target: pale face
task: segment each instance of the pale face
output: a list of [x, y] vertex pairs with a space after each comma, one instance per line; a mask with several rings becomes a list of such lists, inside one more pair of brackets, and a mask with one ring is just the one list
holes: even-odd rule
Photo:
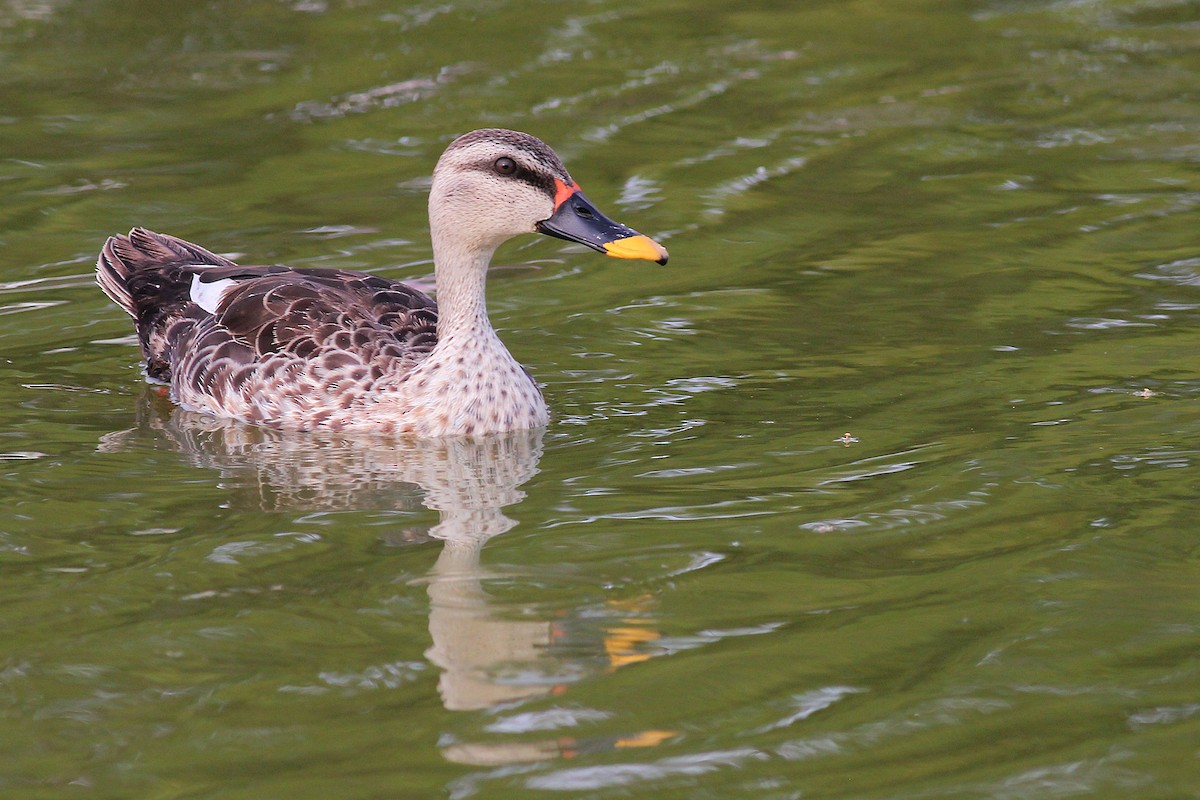
[[535, 232], [537, 223], [548, 219], [555, 211], [555, 180], [570, 182], [570, 178], [557, 157], [549, 148], [534, 137], [509, 131], [477, 131], [455, 140], [441, 157], [435, 170], [430, 196], [430, 219], [437, 238], [439, 229], [477, 247], [493, 249], [505, 240], [521, 234]]
[[[555, 153], [539, 139], [524, 133], [499, 129], [483, 129], [461, 136], [448, 147], [436, 166], [429, 201], [434, 247], [448, 256], [446, 262], [484, 263], [502, 242], [519, 234], [536, 232], [574, 242], [618, 258], [652, 260], [665, 265], [668, 252], [658, 243], [605, 216], [583, 195]], [[459, 257], [449, 257], [449, 250], [459, 251]]]

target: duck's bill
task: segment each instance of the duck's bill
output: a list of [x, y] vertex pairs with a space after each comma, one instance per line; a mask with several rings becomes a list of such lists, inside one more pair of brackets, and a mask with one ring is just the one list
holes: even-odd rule
[[595, 207], [577, 187], [564, 185], [559, 188], [559, 202], [552, 216], [537, 224], [537, 230], [541, 233], [585, 245], [599, 252], [618, 258], [651, 260], [661, 264], [667, 264], [668, 256], [666, 249], [650, 238], [608, 218]]

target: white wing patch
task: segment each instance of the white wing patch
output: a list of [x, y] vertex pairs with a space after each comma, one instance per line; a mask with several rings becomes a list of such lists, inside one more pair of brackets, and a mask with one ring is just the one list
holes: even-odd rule
[[226, 290], [235, 285], [236, 281], [232, 279], [226, 279], [210, 282], [202, 282], [200, 274], [194, 274], [190, 291], [191, 300], [210, 314], [215, 314]]

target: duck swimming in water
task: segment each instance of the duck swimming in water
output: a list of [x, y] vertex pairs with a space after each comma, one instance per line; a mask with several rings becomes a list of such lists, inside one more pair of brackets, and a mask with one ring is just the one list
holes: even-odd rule
[[168, 384], [173, 401], [188, 409], [279, 428], [340, 430], [427, 436], [477, 435], [541, 427], [548, 421], [548, 408], [534, 380], [507, 350], [490, 323], [485, 306], [486, 271], [497, 246], [520, 234], [537, 232], [583, 244], [611, 256], [667, 263], [667, 250], [649, 238], [602, 215], [581, 192], [555, 153], [538, 138], [514, 131], [487, 128], [463, 135], [447, 146], [435, 169], [428, 203], [438, 302], [410, 286], [370, 274], [338, 270], [239, 265], [187, 241], [139, 228], [107, 240], [97, 262], [97, 280], [106, 295], [133, 317], [149, 378]]

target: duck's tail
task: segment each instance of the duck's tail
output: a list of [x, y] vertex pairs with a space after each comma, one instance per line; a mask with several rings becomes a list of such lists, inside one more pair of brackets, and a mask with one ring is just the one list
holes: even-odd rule
[[[107, 239], [98, 258], [96, 268], [96, 279], [99, 286], [110, 299], [132, 317], [136, 319], [135, 307], [126, 283], [130, 269], [117, 250], [130, 242], [130, 238], [125, 236], [112, 236]], [[139, 230], [135, 228], [131, 235]]]
[[175, 237], [161, 234], [137, 226], [127, 235], [109, 236], [97, 260], [97, 282], [106, 295], [135, 320], [139, 319], [138, 308], [129, 285], [130, 277], [138, 273], [159, 272], [174, 266], [193, 265], [233, 266], [233, 262], [196, 245]]

